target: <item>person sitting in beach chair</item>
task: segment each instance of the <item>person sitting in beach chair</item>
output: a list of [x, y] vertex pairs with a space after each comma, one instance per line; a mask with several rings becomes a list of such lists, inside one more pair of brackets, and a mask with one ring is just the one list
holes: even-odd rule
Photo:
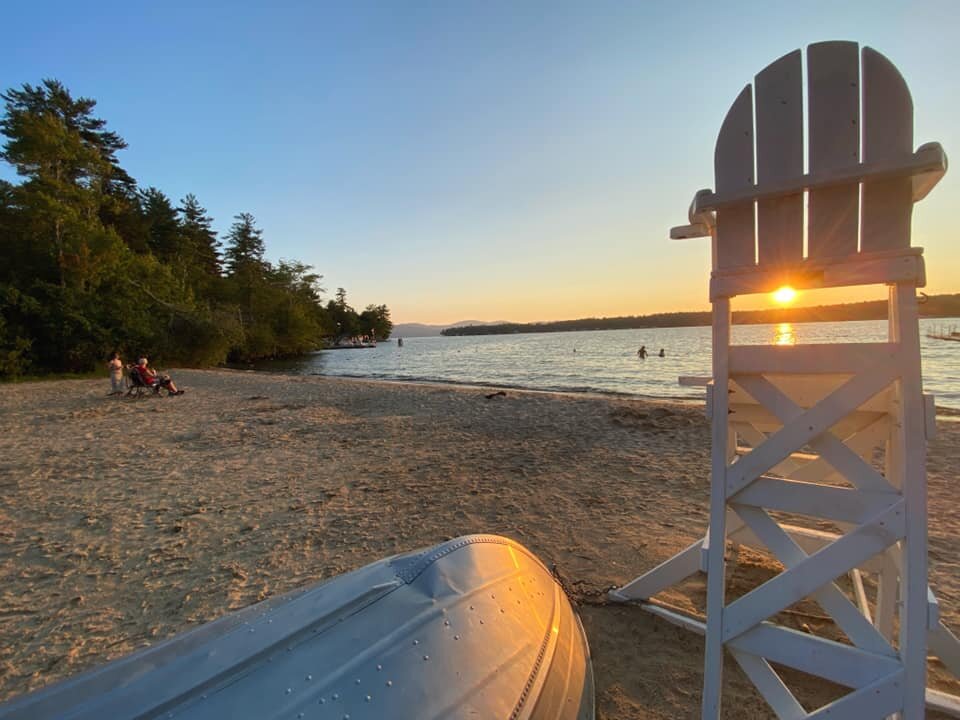
[[148, 359], [142, 356], [138, 361], [137, 365], [130, 368], [130, 376], [134, 389], [139, 385], [143, 387], [152, 389], [155, 394], [159, 394], [161, 389], [166, 389], [169, 395], [181, 395], [185, 392], [177, 388], [170, 376], [165, 374], [161, 375], [148, 366]]

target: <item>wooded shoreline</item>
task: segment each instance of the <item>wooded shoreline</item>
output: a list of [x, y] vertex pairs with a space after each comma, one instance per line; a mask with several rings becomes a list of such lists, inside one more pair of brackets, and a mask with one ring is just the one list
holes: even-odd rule
[[[442, 330], [442, 335], [453, 336], [627, 329], [711, 326], [710, 311], [696, 312], [680, 312], [606, 318], [593, 318], [535, 323], [507, 323], [453, 327]], [[760, 324], [878, 320], [886, 318], [887, 304], [885, 300], [857, 303], [733, 312], [734, 324]], [[920, 317], [960, 317], [960, 294], [927, 295], [920, 305]]]

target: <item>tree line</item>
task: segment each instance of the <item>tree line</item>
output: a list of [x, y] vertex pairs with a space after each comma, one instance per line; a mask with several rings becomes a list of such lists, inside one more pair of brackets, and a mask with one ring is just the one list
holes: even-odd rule
[[45, 80], [36, 86], [26, 84], [0, 94], [4, 107], [0, 130], [5, 139], [0, 158], [14, 168], [21, 182], [0, 181], [0, 378], [29, 373], [90, 371], [116, 349], [128, 358], [147, 353], [155, 362], [207, 365], [298, 355], [343, 337], [374, 334], [379, 340], [388, 338], [393, 327], [387, 305], [370, 305], [360, 313], [349, 306], [344, 288], [324, 304], [322, 278], [311, 266], [294, 260], [267, 261], [263, 232], [251, 213], [239, 212], [221, 245], [211, 217], [192, 193], [175, 203], [157, 187], [142, 187], [121, 166], [117, 156], [128, 144], [94, 113], [96, 100], [74, 96], [57, 80]]
[[[607, 318], [587, 318], [572, 320], [532, 323], [507, 323], [451, 327], [443, 330], [442, 335], [457, 336], [602, 330], [708, 326], [712, 323], [711, 312], [679, 312]], [[780, 308], [750, 311], [737, 311], [733, 313], [733, 322], [737, 324], [771, 324], [785, 322], [825, 322], [887, 319], [887, 300], [808, 307]], [[921, 317], [960, 317], [960, 294], [922, 296], [919, 308]]]

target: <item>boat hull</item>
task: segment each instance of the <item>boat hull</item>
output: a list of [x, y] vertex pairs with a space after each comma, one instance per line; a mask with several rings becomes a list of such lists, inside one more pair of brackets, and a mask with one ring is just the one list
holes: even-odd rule
[[475, 535], [458, 538], [417, 553], [392, 557], [340, 577], [247, 608], [147, 649], [0, 706], [3, 720], [58, 718], [336, 718], [340, 720], [456, 718], [591, 720], [594, 716], [594, 692], [589, 650], [583, 629], [565, 594], [547, 569], [523, 546], [499, 536]]

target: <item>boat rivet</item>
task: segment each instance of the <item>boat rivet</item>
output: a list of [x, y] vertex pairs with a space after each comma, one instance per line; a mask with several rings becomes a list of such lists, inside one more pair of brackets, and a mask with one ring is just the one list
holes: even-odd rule
[[201, 697], [201, 699], [207, 699], [207, 695], [206, 694], [202, 694]]
[[304, 713], [303, 712], [299, 712], [297, 717], [299, 718], [303, 718], [304, 717]]
[[377, 671], [381, 671], [382, 669], [382, 665], [380, 664], [379, 663], [376, 667]]
[[326, 701], [325, 698], [321, 697], [322, 698], [319, 698], [318, 704], [325, 704]]
[[475, 609], [473, 605], [471, 605], [470, 604], [469, 608], [472, 612]]
[[285, 694], [291, 694], [292, 692], [292, 688], [287, 688], [285, 692]]
[[355, 680], [355, 684], [358, 685], [362, 684], [361, 683], [361, 681], [359, 678]]
[[372, 696], [368, 695], [365, 698], [366, 702], [371, 702], [372, 700]]
[[386, 684], [388, 687], [392, 687], [393, 684], [391, 679], [386, 682]]
[[459, 640], [460, 639], [460, 635], [458, 634], [457, 633], [454, 637], [455, 640]]
[[343, 717], [343, 720], [350, 720], [350, 716], [349, 714], [345, 714]]
[[249, 633], [254, 633], [255, 631], [255, 629], [251, 627], [249, 630]]
[[450, 626], [450, 624], [449, 620], [445, 620], [444, 623], [445, 626]]
[[334, 693], [332, 696], [333, 701], [334, 700], [337, 700], [339, 697], [338, 693]]
[[419, 640], [414, 640], [413, 643], [414, 646], [419, 645]]
[[423, 658], [424, 661], [428, 661], [430, 659], [429, 656], [430, 655], [424, 655]]
[[273, 620], [272, 618], [270, 619], [268, 619], [268, 624], [272, 624]]
[[306, 680], [309, 681], [313, 679], [312, 675], [310, 674], [309, 673], [306, 677]]
[[484, 620], [481, 619], [480, 622], [481, 625], [484, 624]]

